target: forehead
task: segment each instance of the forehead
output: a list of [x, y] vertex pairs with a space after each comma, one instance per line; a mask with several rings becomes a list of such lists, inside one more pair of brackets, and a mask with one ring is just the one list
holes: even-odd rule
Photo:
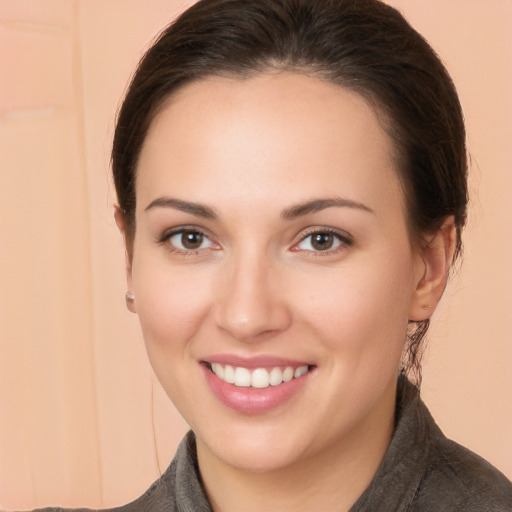
[[137, 173], [137, 202], [142, 205], [156, 195], [171, 194], [186, 194], [187, 198], [207, 203], [215, 199], [228, 201], [233, 197], [256, 201], [304, 200], [309, 195], [355, 195], [354, 200], [359, 200], [376, 193], [396, 199], [399, 190], [392, 145], [373, 108], [357, 93], [312, 77], [291, 73], [278, 73], [261, 75], [241, 80], [214, 77], [187, 85], [169, 99], [152, 122], [142, 150]]

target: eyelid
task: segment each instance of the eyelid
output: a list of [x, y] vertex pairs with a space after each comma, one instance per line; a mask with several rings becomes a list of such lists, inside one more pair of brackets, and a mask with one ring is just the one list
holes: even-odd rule
[[[194, 232], [199, 234], [208, 239], [214, 247], [214, 249], [220, 248], [220, 244], [214, 240], [214, 237], [205, 229], [198, 226], [192, 225], [184, 225], [172, 227], [166, 230], [160, 235], [156, 239], [156, 243], [163, 245], [167, 243], [174, 236], [181, 234], [185, 232]], [[173, 251], [178, 252], [185, 254], [196, 253], [205, 249], [195, 249], [186, 250], [173, 246]]]
[[324, 251], [314, 251], [299, 249], [297, 247], [298, 245], [309, 237], [315, 234], [330, 234], [335, 236], [341, 243], [341, 247], [350, 247], [353, 243], [352, 236], [346, 232], [342, 230], [330, 227], [315, 226], [307, 229], [301, 233], [299, 238], [292, 246], [291, 250], [298, 252], [300, 251], [313, 253], [316, 255], [327, 255], [340, 251], [340, 246], [333, 249], [328, 249]]
[[164, 230], [161, 234], [156, 237], [156, 243], [165, 243], [168, 239], [177, 234], [182, 233], [186, 231], [195, 232], [207, 237], [207, 238], [211, 239], [210, 234], [204, 229], [194, 225], [180, 225]]
[[[348, 247], [353, 245], [353, 241], [352, 236], [345, 231], [331, 227], [317, 226], [304, 229], [290, 249], [295, 252], [308, 252], [320, 255], [326, 255], [331, 254], [340, 250], [339, 246], [333, 249], [328, 249], [324, 251], [315, 251], [300, 249], [297, 248], [298, 245], [309, 237], [315, 234], [330, 234], [336, 237], [341, 243], [341, 247]], [[188, 231], [200, 234], [209, 240], [215, 248], [220, 248], [220, 244], [213, 237], [208, 230], [195, 225], [182, 225], [167, 229], [160, 235], [156, 238], [156, 242], [162, 245], [166, 243], [174, 236]], [[174, 251], [186, 253], [195, 252], [192, 250], [184, 250], [173, 246]], [[194, 251], [197, 252], [205, 249], [199, 249]]]

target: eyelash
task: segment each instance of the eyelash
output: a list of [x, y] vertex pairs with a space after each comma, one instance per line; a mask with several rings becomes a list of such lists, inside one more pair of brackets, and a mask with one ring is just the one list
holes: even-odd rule
[[169, 252], [184, 256], [194, 256], [199, 254], [202, 249], [182, 249], [177, 247], [171, 243], [169, 243], [172, 237], [185, 233], [188, 233], [202, 236], [206, 239], [210, 240], [213, 245], [214, 243], [209, 235], [204, 231], [194, 226], [183, 226], [181, 227], [175, 228], [165, 232], [157, 239], [157, 243], [163, 245], [167, 244]]
[[[299, 252], [302, 250], [297, 248], [302, 242], [315, 235], [332, 235], [340, 244], [333, 249], [319, 250], [310, 250], [306, 249], [301, 251], [309, 254], [315, 257], [327, 256], [338, 252], [344, 248], [349, 247], [353, 244], [352, 238], [346, 233], [330, 228], [312, 228], [301, 236], [300, 240], [293, 245], [291, 249], [294, 252]], [[187, 233], [199, 235], [209, 240], [213, 244], [215, 244], [207, 233], [203, 230], [194, 226], [182, 226], [165, 232], [157, 239], [157, 243], [162, 245], [167, 244], [170, 252], [175, 253], [179, 255], [190, 256], [198, 255], [205, 248], [191, 249], [181, 249], [168, 242], [173, 237], [180, 234]]]
[[330, 228], [317, 228], [315, 227], [303, 234], [298, 242], [293, 245], [292, 250], [299, 252], [300, 249], [295, 249], [298, 245], [314, 235], [324, 235], [326, 234], [331, 235], [341, 244], [333, 249], [328, 249], [323, 251], [319, 250], [304, 250], [304, 252], [308, 252], [312, 257], [323, 257], [331, 255], [353, 245], [353, 240], [347, 233]]

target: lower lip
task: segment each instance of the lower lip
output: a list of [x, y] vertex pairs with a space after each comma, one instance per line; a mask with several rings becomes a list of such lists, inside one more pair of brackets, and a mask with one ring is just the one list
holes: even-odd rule
[[306, 383], [311, 371], [298, 378], [294, 378], [289, 381], [276, 386], [271, 386], [262, 389], [247, 387], [240, 387], [227, 383], [216, 376], [207, 365], [202, 364], [207, 383], [214, 394], [224, 405], [239, 412], [250, 414], [255, 414], [267, 412], [280, 406], [287, 402], [303, 388]]

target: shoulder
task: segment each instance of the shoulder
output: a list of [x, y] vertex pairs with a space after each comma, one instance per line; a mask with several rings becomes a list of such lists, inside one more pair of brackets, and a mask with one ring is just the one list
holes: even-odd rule
[[[102, 512], [212, 512], [202, 485], [197, 465], [197, 460], [195, 438], [192, 432], [189, 432], [181, 442], [174, 458], [166, 472], [139, 498], [129, 504], [115, 508], [105, 509]], [[56, 507], [42, 509], [32, 512], [101, 512], [96, 510], [82, 508], [76, 509], [65, 509]]]
[[430, 446], [428, 463], [417, 490], [414, 510], [419, 512], [435, 510], [441, 512], [460, 510], [467, 512], [512, 512], [512, 484], [501, 472], [475, 453], [447, 438], [439, 432]]
[[371, 483], [350, 510], [352, 512], [375, 512], [379, 511], [414, 512], [512, 512], [512, 483], [495, 468], [479, 456], [446, 438], [434, 420], [420, 397], [419, 390], [404, 378], [400, 377], [397, 389], [396, 418], [395, 430], [387, 451]]

